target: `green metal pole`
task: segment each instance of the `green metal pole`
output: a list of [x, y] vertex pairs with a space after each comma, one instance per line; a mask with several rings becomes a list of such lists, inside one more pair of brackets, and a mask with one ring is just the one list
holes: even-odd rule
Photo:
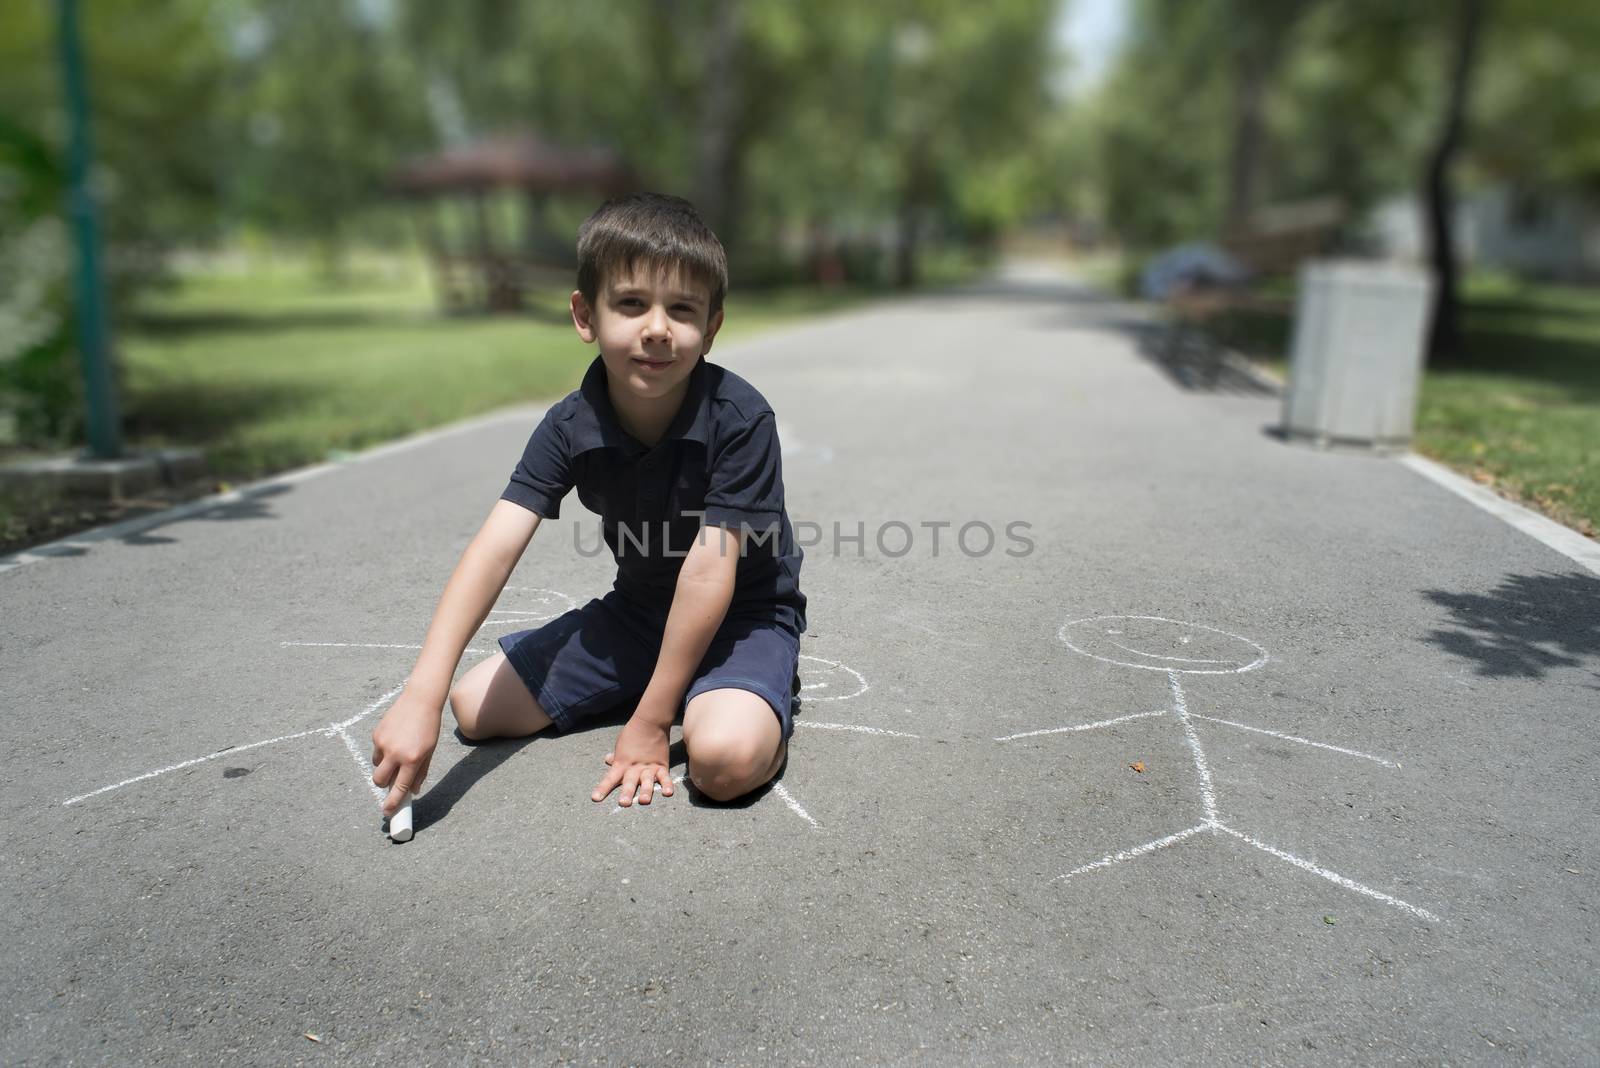
[[121, 456], [120, 419], [110, 360], [110, 335], [106, 320], [104, 287], [100, 266], [100, 243], [96, 207], [89, 181], [93, 156], [90, 132], [86, 75], [80, 49], [76, 0], [57, 0], [59, 54], [70, 127], [69, 172], [69, 208], [76, 250], [74, 287], [78, 338], [86, 390], [90, 453], [97, 458], [110, 459]]

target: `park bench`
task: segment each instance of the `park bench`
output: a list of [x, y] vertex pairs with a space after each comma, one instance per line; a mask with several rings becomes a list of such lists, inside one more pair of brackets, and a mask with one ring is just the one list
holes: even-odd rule
[[1242, 280], [1224, 281], [1203, 277], [1174, 286], [1165, 298], [1160, 357], [1187, 379], [1214, 389], [1228, 362], [1230, 347], [1225, 325], [1245, 313], [1284, 319], [1293, 313], [1294, 296], [1274, 283], [1293, 277], [1303, 262], [1331, 251], [1346, 215], [1343, 205], [1335, 198], [1327, 198], [1268, 207], [1251, 216], [1245, 224], [1224, 234], [1219, 246], [1243, 270]]

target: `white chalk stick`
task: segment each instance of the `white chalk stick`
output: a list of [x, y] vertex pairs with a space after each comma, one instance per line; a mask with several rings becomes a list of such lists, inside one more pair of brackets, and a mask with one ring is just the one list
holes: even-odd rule
[[402, 805], [389, 819], [388, 835], [394, 842], [406, 842], [412, 839], [413, 833], [413, 800], [417, 795], [409, 790]]

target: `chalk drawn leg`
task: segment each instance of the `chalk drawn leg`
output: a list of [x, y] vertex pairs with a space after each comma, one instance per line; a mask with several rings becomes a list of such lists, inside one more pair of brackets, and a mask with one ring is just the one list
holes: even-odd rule
[[1369, 897], [1416, 916], [1429, 922], [1439, 922], [1438, 916], [1426, 910], [1402, 900], [1371, 888], [1295, 855], [1274, 847], [1225, 825], [1218, 824], [1213, 828], [1218, 832], [1231, 836], [1253, 847], [1349, 890]]
[[1024, 738], [1063, 733], [1097, 730], [1131, 721], [1154, 717], [1160, 717], [1168, 714], [1168, 709], [1136, 713], [1089, 723], [1037, 730], [997, 737], [993, 740], [1000, 742], [1010, 741]]
[[1145, 843], [1127, 850], [1120, 851], [1056, 877], [1058, 879], [1067, 879], [1108, 867], [1169, 847], [1204, 831], [1213, 829], [1211, 823], [1202, 823], [1171, 835]]

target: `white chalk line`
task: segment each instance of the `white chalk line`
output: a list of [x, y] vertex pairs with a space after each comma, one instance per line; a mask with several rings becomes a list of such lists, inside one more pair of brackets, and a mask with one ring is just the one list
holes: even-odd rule
[[145, 772], [116, 783], [110, 784], [63, 801], [63, 805], [72, 805], [92, 797], [195, 765], [256, 748], [314, 735], [330, 736], [371, 713], [398, 695], [405, 686], [402, 684], [376, 700], [356, 716], [343, 722], [231, 747], [216, 752]]
[[1250, 845], [1347, 889], [1364, 895], [1415, 915], [1430, 922], [1440, 922], [1440, 918], [1433, 913], [1400, 899], [1376, 890], [1297, 856], [1269, 845], [1257, 839], [1220, 823], [1215, 825], [1215, 830], [1228, 834]]
[[794, 812], [809, 823], [814, 829], [819, 828], [819, 824], [789, 792], [780, 781], [772, 781], [772, 791]]
[[[337, 642], [321, 642], [281, 641], [279, 647], [320, 648], [351, 648], [421, 650], [423, 646], [419, 644], [357, 643]], [[487, 655], [499, 651], [470, 646], [463, 650], [463, 654]]]
[[1176, 671], [1168, 671], [1168, 678], [1174, 701], [1174, 709], [1182, 723], [1186, 741], [1193, 755], [1199, 782], [1200, 793], [1207, 821], [1215, 821], [1217, 817], [1217, 808], [1209, 766], [1187, 709], [1185, 696], [1178, 679]]
[[[819, 829], [819, 824], [789, 792], [780, 781], [772, 781], [771, 786], [773, 791], [785, 805], [816, 829]], [[614, 814], [627, 811], [631, 808], [650, 808], [652, 805], [641, 805], [637, 801], [633, 805], [625, 806], [614, 804], [610, 812]], [[676, 784], [680, 784], [685, 780], [685, 775], [677, 775], [671, 780]], [[662, 795], [656, 794], [658, 800]]]
[[1232, 664], [1237, 666], [1238, 662], [1234, 660], [1188, 658], [1149, 653], [1113, 641], [1109, 643], [1132, 654], [1158, 660], [1167, 660], [1186, 663], [1221, 664]]
[[[809, 698], [812, 702], [844, 700], [855, 697], [868, 691], [870, 687], [861, 673], [838, 662], [807, 654], [800, 654], [799, 659], [821, 663], [853, 675], [860, 687], [852, 692], [827, 696]], [[819, 687], [826, 687], [826, 683], [812, 684]], [[803, 685], [803, 690], [812, 687]]]
[[[1178, 670], [1192, 674], [1214, 674], [1243, 673], [1253, 670], [1270, 659], [1267, 651], [1257, 643], [1242, 636], [1213, 627], [1155, 616], [1107, 615], [1068, 621], [1060, 627], [1057, 634], [1058, 640], [1074, 651], [1100, 661], [1143, 670], [1171, 671]], [[1131, 663], [1099, 655], [1074, 644], [1068, 637], [1069, 628], [1087, 623], [1097, 623], [1113, 620], [1136, 620], [1150, 622], [1166, 623], [1222, 635], [1243, 643], [1256, 651], [1257, 657], [1252, 662], [1229, 668], [1185, 668], [1175, 669], [1158, 665]], [[1130, 650], [1140, 656], [1151, 657], [1155, 655], [1135, 650]], [[1219, 663], [1234, 663], [1231, 661], [1219, 661]]]
[[[634, 808], [648, 809], [659, 803], [660, 799], [671, 795], [662, 794], [658, 786], [652, 790], [654, 799], [650, 804], [642, 804], [636, 801], [631, 806], [623, 806], [619, 803], [614, 802], [609, 812], [613, 814], [624, 812]], [[686, 778], [686, 774], [680, 774], [670, 778], [675, 787], [681, 785]]]
[[875, 735], [916, 739], [921, 739], [919, 735], [882, 728], [858, 725], [827, 722], [820, 722], [796, 719], [793, 724], [797, 727], [804, 727], [817, 729], [850, 731]]
[[1188, 838], [1198, 833], [1212, 828], [1212, 824], [1207, 822], [1130, 849], [1111, 854], [1099, 860], [1056, 877], [1058, 879], [1069, 879], [1075, 876], [1103, 868], [1162, 849]]
[[1105, 720], [1082, 724], [1030, 731], [994, 738], [996, 742], [1001, 742], [1030, 737], [1068, 732], [1086, 731], [1099, 729], [1121, 723], [1144, 718], [1163, 716], [1167, 714], [1167, 710], [1158, 710], [1131, 714]]
[[279, 647], [316, 647], [339, 648], [374, 648], [420, 650], [423, 646], [406, 644], [368, 643], [326, 642], [282, 641]]
[[1190, 713], [1192, 718], [1229, 726], [1239, 729], [1267, 735], [1284, 740], [1315, 747], [1365, 759], [1390, 768], [1401, 768], [1401, 764], [1381, 757], [1347, 748], [1238, 722], [1205, 715]]
[[232, 747], [213, 753], [142, 773], [117, 783], [110, 784], [63, 801], [62, 805], [72, 805], [92, 797], [168, 773], [236, 753], [263, 746], [316, 734], [329, 734], [329, 728], [322, 727], [279, 737]]
[[342, 741], [356, 762], [358, 767], [362, 772], [364, 782], [381, 803], [386, 797], [389, 791], [375, 784], [372, 779], [375, 770], [368, 759], [360, 751], [355, 741], [343, 727], [339, 727], [334, 731]]

